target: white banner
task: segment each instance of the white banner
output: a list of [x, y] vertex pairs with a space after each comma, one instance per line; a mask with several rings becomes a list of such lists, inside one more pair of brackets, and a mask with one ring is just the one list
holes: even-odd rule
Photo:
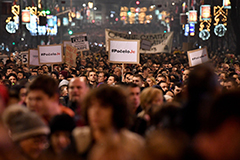
[[109, 39], [113, 39], [132, 40], [146, 40], [151, 42], [152, 44], [150, 51], [144, 50], [140, 50], [140, 53], [159, 53], [163, 52], [167, 53], [171, 53], [173, 36], [173, 32], [164, 33], [150, 34], [130, 34], [121, 32], [113, 31], [109, 29], [105, 29], [105, 30], [106, 50], [109, 51]]
[[40, 45], [39, 47], [38, 45], [38, 50], [39, 64], [56, 64], [63, 63], [63, 49], [62, 45]]
[[28, 64], [28, 51], [23, 51], [25, 52], [20, 52], [22, 64]]
[[110, 40], [109, 43], [110, 48], [109, 55], [109, 62], [114, 63], [123, 63], [134, 64], [138, 64], [139, 62], [139, 56], [140, 40]]
[[207, 50], [206, 46], [205, 48], [194, 50], [188, 51], [188, 55], [189, 65], [191, 67], [204, 63], [209, 61]]
[[80, 33], [78, 34], [77, 34], [70, 36], [70, 38], [72, 46], [78, 49], [78, 51], [84, 51], [89, 50], [89, 44], [87, 38], [87, 34], [85, 33]]
[[28, 54], [29, 55], [28, 58], [29, 62], [29, 66], [39, 66], [39, 62], [38, 51], [37, 49], [29, 49]]

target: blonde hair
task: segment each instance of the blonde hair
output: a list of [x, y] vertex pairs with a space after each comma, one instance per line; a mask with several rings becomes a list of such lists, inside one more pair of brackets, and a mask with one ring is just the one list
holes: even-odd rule
[[153, 84], [154, 85], [158, 84], [157, 83], [155, 78], [151, 76], [150, 77], [146, 77], [152, 80]]
[[141, 92], [140, 97], [140, 102], [141, 106], [143, 109], [144, 110], [146, 109], [146, 105], [151, 104], [156, 96], [156, 95], [161, 94], [159, 95], [163, 96], [163, 94], [161, 90], [156, 88], [148, 87], [150, 88], [146, 88]]

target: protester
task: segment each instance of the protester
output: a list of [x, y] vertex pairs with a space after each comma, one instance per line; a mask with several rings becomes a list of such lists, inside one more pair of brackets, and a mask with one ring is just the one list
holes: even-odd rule
[[75, 123], [73, 119], [73, 118], [68, 115], [64, 114], [61, 115], [58, 115], [53, 118], [49, 124], [51, 132], [50, 133], [49, 139], [50, 147], [41, 155], [41, 159], [54, 159], [62, 157], [65, 153], [70, 147], [72, 143], [72, 135], [71, 137], [72, 131], [75, 127]]
[[130, 115], [127, 97], [122, 89], [118, 87], [103, 86], [98, 88], [91, 91], [88, 95], [84, 101], [84, 116], [87, 123], [91, 129], [86, 131], [86, 128], [77, 128], [73, 131], [74, 135], [74, 138], [76, 142], [78, 152], [82, 154], [88, 152], [92, 148], [93, 144], [98, 145], [107, 145], [111, 143], [116, 144], [120, 144], [127, 148], [133, 145], [133, 150], [137, 150], [143, 146], [144, 142], [142, 138], [136, 134], [131, 132], [126, 129], [128, 127], [130, 120]]
[[11, 134], [11, 138], [14, 143], [18, 146], [21, 152], [27, 159], [31, 160], [39, 158], [40, 154], [48, 147], [47, 135], [50, 133], [50, 129], [48, 127], [39, 116], [35, 113], [30, 111], [26, 108], [22, 106], [16, 105], [18, 106], [11, 106], [4, 111], [2, 119], [3, 118], [4, 123], [8, 128]]
[[[140, 64], [132, 64], [110, 63], [108, 59], [108, 52], [102, 47], [91, 45], [89, 50], [76, 57], [76, 64], [55, 64], [51, 67], [47, 65], [29, 66], [14, 62], [19, 61], [18, 57], [11, 54], [7, 64], [0, 63], [0, 77], [2, 85], [0, 89], [0, 115], [11, 104], [22, 104], [39, 115], [45, 123], [50, 125], [52, 132], [49, 137], [50, 147], [40, 156], [40, 152], [47, 148], [40, 147], [37, 157], [45, 159], [86, 159], [89, 155], [89, 159], [191, 159], [240, 159], [237, 151], [239, 143], [238, 138], [237, 104], [236, 100], [238, 94], [235, 90], [239, 88], [240, 71], [239, 66], [240, 57], [226, 52], [213, 53], [209, 52], [209, 63], [195, 66], [189, 66], [187, 53], [176, 48], [172, 53], [139, 54]], [[71, 116], [77, 128], [72, 131], [74, 127], [73, 123], [66, 123]], [[46, 145], [46, 134], [41, 139]], [[220, 99], [214, 100], [219, 94], [223, 94]], [[217, 112], [217, 105], [221, 108]], [[235, 107], [234, 116], [232, 107]], [[20, 122], [23, 127], [25, 122]], [[227, 149], [220, 148], [224, 145]], [[225, 110], [221, 109], [224, 104]], [[3, 130], [3, 138], [5, 134]]]
[[74, 112], [70, 109], [64, 106], [59, 103], [59, 99], [58, 84], [56, 80], [51, 77], [47, 75], [40, 75], [30, 83], [27, 89], [27, 96], [26, 103], [28, 108], [33, 111], [37, 112], [45, 121], [50, 122], [53, 117], [60, 114], [65, 113], [73, 117], [74, 116]]

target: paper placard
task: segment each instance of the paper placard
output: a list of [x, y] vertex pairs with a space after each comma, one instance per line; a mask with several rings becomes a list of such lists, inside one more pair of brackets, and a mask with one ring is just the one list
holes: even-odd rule
[[72, 46], [78, 49], [78, 51], [84, 51], [89, 50], [89, 44], [87, 38], [87, 34], [85, 33], [81, 33], [77, 34], [70, 36]]
[[205, 48], [195, 50], [189, 51], [188, 52], [189, 66], [191, 67], [204, 63], [209, 61], [207, 50], [206, 46]]
[[65, 63], [72, 66], [76, 67], [76, 62], [77, 52], [77, 48], [71, 46], [67, 44], [66, 46], [65, 59]]
[[39, 66], [39, 62], [38, 51], [37, 49], [29, 49], [28, 54], [29, 66]]
[[109, 43], [109, 62], [112, 63], [123, 63], [134, 64], [138, 64], [139, 62], [139, 54], [140, 44], [140, 40], [110, 40]]
[[60, 45], [40, 45], [38, 46], [38, 50], [39, 64], [58, 64], [63, 63], [63, 47], [60, 43]]

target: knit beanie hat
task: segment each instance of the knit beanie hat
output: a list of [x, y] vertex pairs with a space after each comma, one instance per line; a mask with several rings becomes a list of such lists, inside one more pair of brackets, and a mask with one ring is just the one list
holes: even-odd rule
[[62, 115], [58, 115], [54, 117], [53, 117], [49, 124], [51, 130], [51, 134], [52, 134], [57, 131], [67, 131], [72, 132], [72, 131], [76, 126], [73, 118], [66, 114], [60, 114]]
[[43, 135], [47, 135], [51, 132], [50, 131], [48, 127], [43, 121], [40, 116], [33, 112], [32, 112], [25, 107], [20, 105], [15, 105], [8, 107], [4, 112], [2, 117], [3, 119], [3, 123], [7, 126], [11, 133], [11, 137], [14, 142], [28, 138], [34, 136]]
[[59, 72], [59, 75], [62, 74], [65, 80], [66, 78], [67, 80], [68, 74], [68, 72], [63, 70], [64, 71]]
[[59, 87], [58, 85], [59, 88], [63, 86], [68, 86], [69, 82], [68, 80], [64, 79], [59, 83]]

